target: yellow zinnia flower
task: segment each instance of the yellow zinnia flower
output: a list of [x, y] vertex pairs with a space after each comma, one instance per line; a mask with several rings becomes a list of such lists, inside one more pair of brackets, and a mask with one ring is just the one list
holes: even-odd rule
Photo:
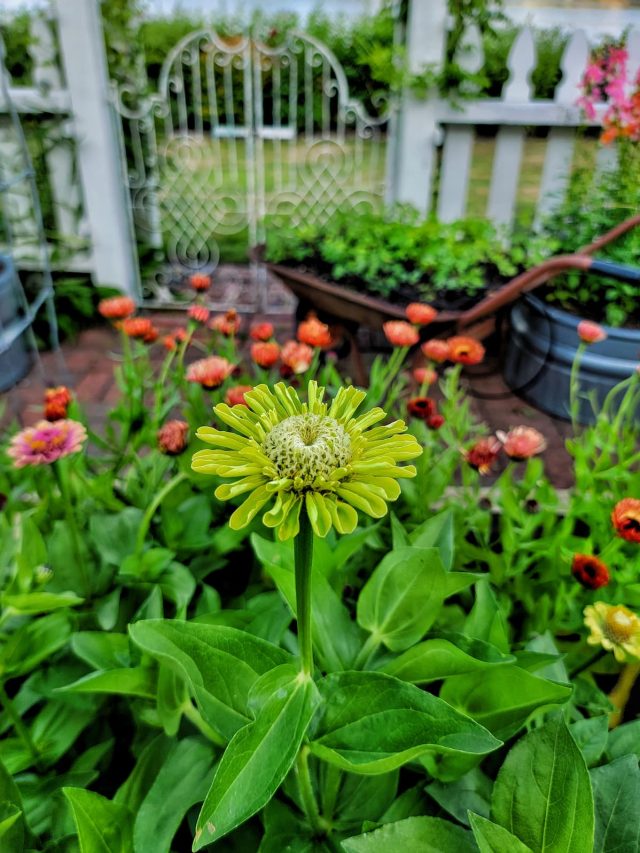
[[608, 651], [612, 651], [618, 661], [623, 662], [630, 657], [636, 659], [640, 658], [640, 618], [623, 605], [610, 605], [604, 602], [597, 602], [584, 608], [585, 625], [590, 629], [591, 633], [587, 640], [590, 645], [600, 645]]
[[308, 402], [302, 403], [293, 388], [279, 382], [272, 390], [261, 384], [244, 395], [246, 406], [216, 405], [214, 410], [219, 419], [238, 433], [201, 426], [196, 436], [218, 449], [197, 451], [193, 457], [192, 468], [201, 473], [233, 478], [235, 482], [219, 486], [215, 493], [219, 499], [226, 500], [250, 493], [229, 519], [233, 529], [243, 528], [274, 498], [274, 505], [261, 517], [266, 526], [277, 528], [279, 540], [290, 539], [298, 533], [300, 514], [303, 502], [314, 532], [321, 537], [325, 537], [333, 525], [339, 533], [351, 533], [358, 523], [357, 509], [379, 519], [387, 512], [387, 501], [396, 500], [400, 493], [397, 478], [415, 476], [416, 468], [397, 464], [421, 455], [422, 449], [401, 420], [372, 428], [387, 416], [381, 408], [375, 408], [357, 417], [355, 413], [367, 394], [352, 387], [342, 388], [330, 404], [323, 402], [324, 391], [314, 380], [308, 384]]

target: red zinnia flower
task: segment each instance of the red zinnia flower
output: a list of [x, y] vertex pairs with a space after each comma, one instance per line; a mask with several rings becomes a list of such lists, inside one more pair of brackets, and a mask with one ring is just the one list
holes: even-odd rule
[[116, 296], [103, 299], [98, 303], [98, 312], [104, 317], [111, 320], [122, 320], [134, 314], [137, 306], [133, 299], [125, 296]]
[[595, 590], [607, 585], [610, 580], [610, 574], [608, 568], [605, 563], [593, 555], [575, 554], [572, 561], [571, 571], [575, 579], [583, 586], [588, 589]]
[[388, 321], [383, 324], [383, 331], [388, 341], [394, 346], [411, 346], [415, 344], [419, 341], [419, 333], [411, 324], [404, 321]]
[[215, 388], [221, 385], [228, 376], [232, 373], [235, 368], [227, 359], [217, 356], [211, 356], [193, 362], [187, 369], [186, 377], [188, 381], [196, 382], [207, 388]]
[[583, 320], [578, 323], [577, 332], [580, 339], [583, 343], [592, 344], [603, 341], [607, 338], [607, 334], [603, 327], [593, 321]]
[[500, 431], [495, 432], [498, 438], [502, 443], [505, 452], [511, 459], [520, 460], [524, 460], [540, 453], [546, 448], [546, 440], [542, 434], [534, 428], [525, 426], [519, 426], [512, 429], [507, 433]]
[[614, 527], [618, 535], [627, 541], [640, 543], [640, 500], [633, 498], [624, 498], [617, 503], [612, 512], [611, 519]]
[[71, 391], [65, 386], [58, 386], [58, 387], [46, 389], [45, 393], [44, 414], [46, 420], [51, 422], [67, 418], [67, 408], [72, 399]]
[[479, 439], [474, 445], [463, 453], [465, 461], [482, 475], [487, 474], [498, 456], [502, 447], [502, 443], [496, 438], [492, 436]]
[[211, 277], [205, 274], [197, 273], [190, 276], [189, 282], [191, 287], [198, 292], [205, 292], [211, 287]]
[[278, 360], [280, 356], [280, 347], [274, 340], [270, 342], [257, 342], [251, 345], [251, 356], [254, 362], [263, 368], [271, 368]]
[[436, 413], [436, 405], [434, 400], [428, 397], [416, 397], [411, 399], [407, 403], [407, 410], [410, 416], [411, 416], [425, 420]]
[[147, 343], [153, 343], [157, 338], [159, 333], [149, 318], [134, 317], [136, 318], [128, 318], [123, 320], [119, 327], [127, 336], [140, 339]]
[[189, 318], [200, 324], [206, 324], [210, 315], [209, 309], [202, 305], [194, 304], [189, 307], [187, 314]]
[[179, 420], [172, 420], [165, 423], [160, 429], [157, 434], [158, 446], [161, 451], [169, 455], [177, 455], [185, 449], [187, 442], [189, 427], [186, 422]]
[[223, 315], [218, 315], [213, 318], [210, 324], [211, 329], [219, 332], [228, 337], [235, 335], [239, 330], [241, 326], [241, 320], [235, 309], [231, 309]]
[[449, 346], [448, 342], [443, 340], [434, 338], [427, 341], [422, 345], [421, 349], [426, 358], [434, 362], [441, 363], [449, 359]]
[[300, 342], [310, 346], [323, 348], [332, 345], [332, 339], [329, 326], [322, 322], [315, 315], [309, 315], [307, 319], [299, 324], [297, 331], [297, 337]]
[[434, 430], [438, 430], [445, 423], [445, 419], [443, 415], [439, 413], [435, 412], [426, 419], [426, 423], [429, 428]]
[[448, 339], [449, 355], [449, 359], [453, 362], [468, 365], [474, 365], [479, 363], [483, 360], [485, 353], [484, 347], [479, 341], [474, 338], [463, 336], [455, 336]]
[[436, 317], [438, 312], [434, 308], [427, 304], [419, 303], [410, 303], [406, 308], [406, 314], [407, 318], [412, 324], [419, 325], [426, 325], [432, 322]]
[[250, 332], [250, 336], [252, 340], [265, 342], [270, 340], [273, 336], [274, 332], [274, 328], [272, 324], [268, 322], [262, 322], [252, 325]]
[[247, 405], [244, 398], [244, 394], [252, 390], [252, 386], [244, 385], [239, 385], [228, 389], [225, 396], [225, 401], [229, 406], [242, 405]]

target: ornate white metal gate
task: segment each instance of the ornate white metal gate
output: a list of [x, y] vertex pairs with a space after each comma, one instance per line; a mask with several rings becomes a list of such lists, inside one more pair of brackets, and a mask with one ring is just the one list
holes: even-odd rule
[[[139, 253], [149, 246], [165, 261], [150, 274], [141, 273], [145, 295], [159, 302], [173, 301], [188, 275], [194, 271], [213, 272], [231, 239], [241, 251], [264, 240], [265, 230], [289, 222], [324, 222], [339, 209], [376, 206], [383, 201], [386, 113], [374, 117], [349, 96], [348, 82], [338, 60], [327, 47], [306, 34], [294, 32], [275, 48], [249, 37], [225, 38], [210, 30], [201, 30], [184, 37], [167, 56], [162, 68], [157, 92], [143, 98], [127, 86], [113, 87], [113, 102], [120, 119], [123, 156]], [[265, 308], [266, 293], [258, 286], [255, 301]]]

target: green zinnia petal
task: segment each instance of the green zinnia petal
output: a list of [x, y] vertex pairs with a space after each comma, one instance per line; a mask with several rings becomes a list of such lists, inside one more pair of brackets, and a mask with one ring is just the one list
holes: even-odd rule
[[305, 504], [308, 516], [312, 527], [314, 531], [319, 537], [324, 538], [328, 533], [331, 528], [332, 520], [328, 507], [329, 501], [325, 499], [322, 495], [312, 492], [307, 492], [306, 497]]
[[358, 516], [356, 511], [350, 504], [338, 500], [328, 502], [328, 508], [331, 514], [334, 525], [337, 531], [343, 534], [348, 534], [355, 530], [358, 520]]
[[232, 529], [240, 529], [248, 525], [269, 500], [273, 497], [264, 486], [259, 486], [251, 493], [240, 507], [238, 507], [229, 519], [229, 524]]

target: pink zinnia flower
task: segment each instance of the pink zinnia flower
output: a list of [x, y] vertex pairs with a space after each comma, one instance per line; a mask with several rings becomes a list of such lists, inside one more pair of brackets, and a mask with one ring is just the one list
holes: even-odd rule
[[419, 325], [426, 325], [432, 322], [437, 315], [437, 311], [430, 305], [422, 303], [411, 303], [406, 307], [405, 311], [407, 318], [412, 324]]
[[499, 431], [495, 432], [502, 444], [505, 452], [511, 459], [520, 460], [524, 460], [540, 453], [546, 448], [546, 440], [542, 434], [533, 427], [521, 426], [517, 426], [506, 433]]
[[203, 324], [207, 323], [210, 315], [209, 309], [202, 305], [196, 304], [190, 306], [187, 312], [188, 317], [196, 322], [196, 323]]
[[432, 368], [426, 367], [418, 367], [413, 372], [413, 376], [416, 382], [420, 385], [432, 385], [437, 379], [437, 373]]
[[309, 345], [292, 340], [290, 340], [283, 345], [280, 356], [283, 366], [295, 374], [303, 373], [309, 368], [313, 359], [313, 350]]
[[157, 434], [158, 446], [161, 451], [169, 455], [179, 455], [185, 448], [188, 442], [189, 424], [180, 420], [169, 420], [159, 430]]
[[419, 333], [410, 323], [403, 321], [388, 321], [383, 324], [383, 331], [388, 341], [394, 346], [411, 346], [415, 344], [419, 341]]
[[65, 419], [53, 422], [41, 421], [34, 426], [23, 429], [12, 438], [7, 452], [14, 460], [14, 467], [21, 468], [30, 465], [50, 464], [63, 457], [79, 452], [87, 436], [85, 428], [81, 423], [70, 419]]
[[583, 320], [578, 323], [577, 332], [580, 339], [583, 343], [592, 344], [603, 341], [607, 338], [607, 334], [603, 327], [593, 321]]
[[225, 380], [234, 370], [235, 366], [226, 359], [218, 356], [211, 356], [193, 362], [187, 369], [186, 377], [188, 381], [196, 382], [207, 388], [215, 388], [221, 385]]
[[247, 405], [244, 398], [244, 394], [252, 390], [252, 386], [246, 385], [237, 385], [227, 390], [225, 397], [225, 401], [229, 406], [242, 405], [246, 406]]

